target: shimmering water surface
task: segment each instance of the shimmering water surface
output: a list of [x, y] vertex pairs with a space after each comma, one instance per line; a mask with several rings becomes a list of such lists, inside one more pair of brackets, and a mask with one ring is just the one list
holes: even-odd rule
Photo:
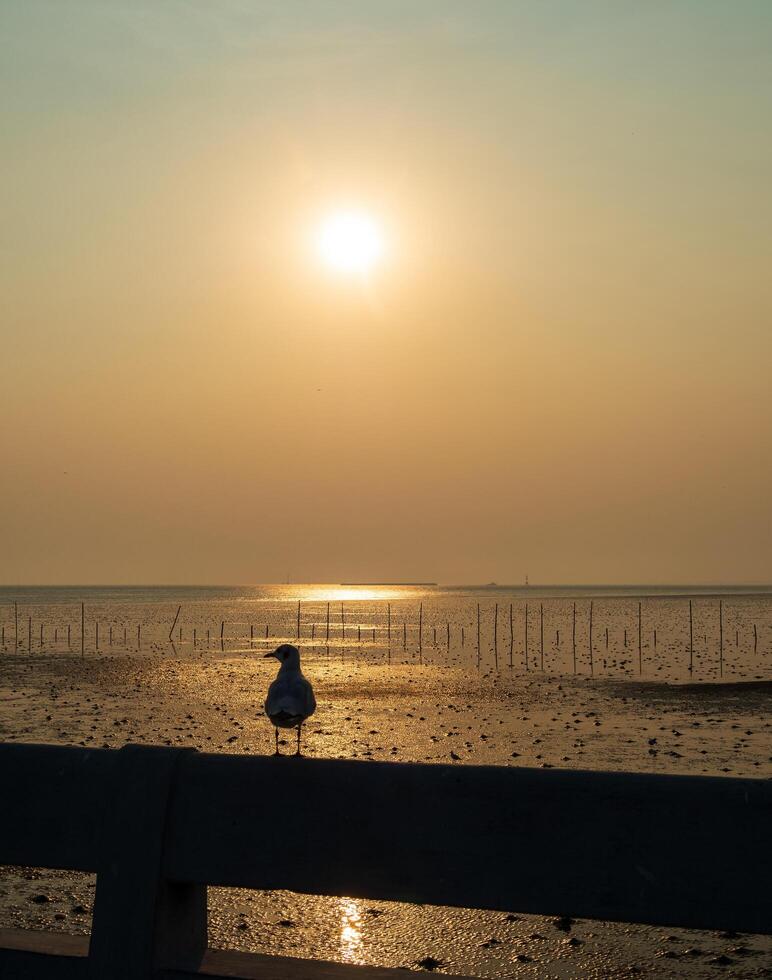
[[772, 649], [772, 592], [769, 587], [642, 586], [530, 587], [349, 586], [315, 584], [230, 587], [0, 587], [0, 646], [5, 651], [106, 653], [166, 651], [173, 655], [204, 655], [207, 650], [232, 651], [259, 650], [285, 640], [297, 642], [308, 652], [371, 658], [374, 662], [425, 661], [474, 668], [489, 667], [559, 675], [626, 676], [678, 681], [759, 678], [768, 676]]

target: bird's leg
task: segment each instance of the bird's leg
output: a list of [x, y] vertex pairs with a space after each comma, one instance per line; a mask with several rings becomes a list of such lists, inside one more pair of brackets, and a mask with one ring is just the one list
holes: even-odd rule
[[275, 728], [275, 755], [280, 755], [279, 746], [279, 737], [278, 728]]
[[301, 743], [301, 735], [302, 723], [297, 726], [297, 744], [296, 751], [295, 755], [297, 756], [301, 755], [300, 747]]

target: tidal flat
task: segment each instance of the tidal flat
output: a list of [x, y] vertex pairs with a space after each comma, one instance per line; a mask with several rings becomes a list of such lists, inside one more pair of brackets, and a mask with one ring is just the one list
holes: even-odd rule
[[[673, 684], [624, 676], [551, 675], [483, 664], [479, 667], [420, 660], [417, 652], [396, 663], [377, 651], [305, 649], [302, 667], [316, 689], [318, 708], [304, 731], [304, 753], [310, 757], [613, 770], [770, 778], [772, 774], [772, 684], [765, 680]], [[214, 946], [416, 969], [488, 977], [553, 977], [558, 978], [772, 976], [772, 939], [520, 914], [514, 908], [510, 914], [234, 889], [210, 889], [210, 944]], [[273, 731], [261, 708], [276, 665], [258, 650], [245, 648], [183, 656], [152, 650], [142, 654], [88, 655], [6, 653], [0, 660], [0, 738], [5, 741], [54, 743], [116, 748], [129, 742], [193, 746], [207, 752], [269, 754], [273, 748]], [[87, 875], [41, 869], [4, 868], [0, 882], [1, 925], [88, 933], [95, 881]], [[293, 751], [293, 733], [288, 733], [282, 751]], [[282, 832], [277, 810], [277, 839]]]

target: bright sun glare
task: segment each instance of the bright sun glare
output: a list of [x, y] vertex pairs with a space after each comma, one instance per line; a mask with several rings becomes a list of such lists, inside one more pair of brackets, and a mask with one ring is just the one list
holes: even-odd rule
[[319, 255], [326, 265], [334, 271], [346, 274], [361, 275], [370, 272], [379, 262], [383, 254], [384, 245], [382, 231], [378, 223], [367, 213], [353, 210], [336, 212], [329, 215], [321, 222], [316, 235], [316, 246]]

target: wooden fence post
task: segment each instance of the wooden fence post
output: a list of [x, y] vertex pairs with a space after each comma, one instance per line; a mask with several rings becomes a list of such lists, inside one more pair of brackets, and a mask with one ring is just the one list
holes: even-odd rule
[[150, 746], [129, 745], [118, 751], [112, 775], [112, 784], [104, 814], [88, 964], [90, 980], [138, 980], [152, 976], [158, 969], [198, 969], [207, 945], [207, 900], [205, 885], [173, 883], [164, 879], [163, 865], [167, 817], [173, 792], [175, 772], [181, 759], [195, 749], [168, 750]]

